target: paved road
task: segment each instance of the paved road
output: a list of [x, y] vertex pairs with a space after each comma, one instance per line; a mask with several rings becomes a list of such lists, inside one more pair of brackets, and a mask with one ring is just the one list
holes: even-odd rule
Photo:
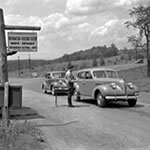
[[58, 96], [58, 107], [55, 108], [54, 97], [49, 94], [44, 94], [41, 92], [40, 85], [43, 79], [25, 79], [17, 80], [19, 79], [14, 79], [10, 81], [13, 83], [21, 83], [23, 86], [23, 106], [27, 106], [37, 110], [39, 114], [44, 117], [41, 119], [35, 120], [39, 126], [43, 131], [47, 137], [50, 146], [48, 150], [113, 150], [150, 150], [150, 126], [149, 128], [150, 120], [150, 106], [149, 101], [150, 93], [143, 93], [137, 104], [135, 108], [129, 108], [127, 104], [123, 103], [111, 103], [108, 107], [104, 108], [100, 108], [96, 106], [95, 102], [91, 100], [86, 100], [79, 102], [73, 102], [76, 107], [72, 108], [68, 108], [67, 105], [66, 96]]

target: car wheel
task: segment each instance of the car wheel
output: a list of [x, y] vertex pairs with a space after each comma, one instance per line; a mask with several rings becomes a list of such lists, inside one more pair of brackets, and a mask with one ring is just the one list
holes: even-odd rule
[[100, 107], [105, 107], [106, 105], [106, 101], [103, 95], [99, 92], [97, 95], [96, 99], [97, 101], [97, 105]]
[[54, 86], [53, 85], [51, 89], [51, 93], [54, 97], [56, 93], [55, 90]]
[[137, 99], [130, 99], [129, 101], [128, 99], [128, 104], [130, 107], [134, 107], [136, 105]]
[[80, 97], [78, 92], [75, 88], [73, 96], [75, 102], [76, 101], [80, 101]]
[[43, 93], [47, 93], [47, 92], [44, 85], [42, 85], [42, 89]]

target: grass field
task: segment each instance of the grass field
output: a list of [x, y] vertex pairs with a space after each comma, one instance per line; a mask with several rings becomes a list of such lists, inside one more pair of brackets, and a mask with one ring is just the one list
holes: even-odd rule
[[124, 70], [119, 71], [119, 76], [129, 82], [133, 82], [134, 84], [138, 86], [141, 92], [150, 92], [150, 78], [147, 77], [147, 71], [146, 66], [142, 66], [134, 68], [130, 69]]
[[[119, 72], [120, 79], [121, 78], [122, 78], [129, 82], [132, 82], [139, 87], [142, 92], [150, 92], [150, 78], [147, 78], [147, 74], [146, 65], [144, 67], [144, 64], [138, 64], [136, 65], [132, 62], [129, 63], [123, 62], [120, 64], [115, 64], [117, 65], [112, 64], [112, 65], [107, 64], [107, 65], [109, 68], [113, 68], [117, 70], [122, 70], [117, 72]], [[63, 70], [63, 68], [67, 68], [67, 63], [62, 63], [58, 64], [52, 64], [38, 67], [33, 71], [37, 72], [38, 76], [40, 76], [51, 70]], [[20, 75], [19, 77], [19, 71], [9, 72], [9, 77], [14, 77], [27, 78], [32, 77], [32, 75], [29, 69], [24, 69], [26, 70], [21, 70]], [[90, 63], [91, 63], [90, 59], [88, 62], [88, 60], [86, 61], [82, 61], [72, 62], [75, 67], [75, 70], [81, 69], [80, 67], [82, 63], [82, 66], [85, 66], [85, 68], [90, 67], [92, 67]], [[103, 66], [101, 67], [105, 67], [107, 66]]]

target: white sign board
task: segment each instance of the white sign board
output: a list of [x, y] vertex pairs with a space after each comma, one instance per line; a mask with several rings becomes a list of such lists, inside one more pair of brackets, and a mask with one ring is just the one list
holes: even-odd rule
[[37, 33], [33, 32], [8, 32], [8, 47], [10, 51], [13, 50], [15, 50], [19, 52], [36, 52], [37, 50]]

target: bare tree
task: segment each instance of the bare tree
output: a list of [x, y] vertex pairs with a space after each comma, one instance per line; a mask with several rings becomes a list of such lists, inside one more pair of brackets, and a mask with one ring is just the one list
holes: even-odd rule
[[150, 77], [150, 56], [149, 52], [150, 46], [149, 48], [150, 44], [150, 5], [145, 6], [141, 5], [137, 7], [133, 7], [133, 8], [129, 10], [129, 14], [133, 19], [132, 21], [128, 21], [124, 23], [128, 26], [126, 27], [132, 27], [136, 29], [138, 29], [139, 33], [139, 39], [144, 42], [144, 40], [146, 44], [146, 48], [147, 64], [147, 76]]

